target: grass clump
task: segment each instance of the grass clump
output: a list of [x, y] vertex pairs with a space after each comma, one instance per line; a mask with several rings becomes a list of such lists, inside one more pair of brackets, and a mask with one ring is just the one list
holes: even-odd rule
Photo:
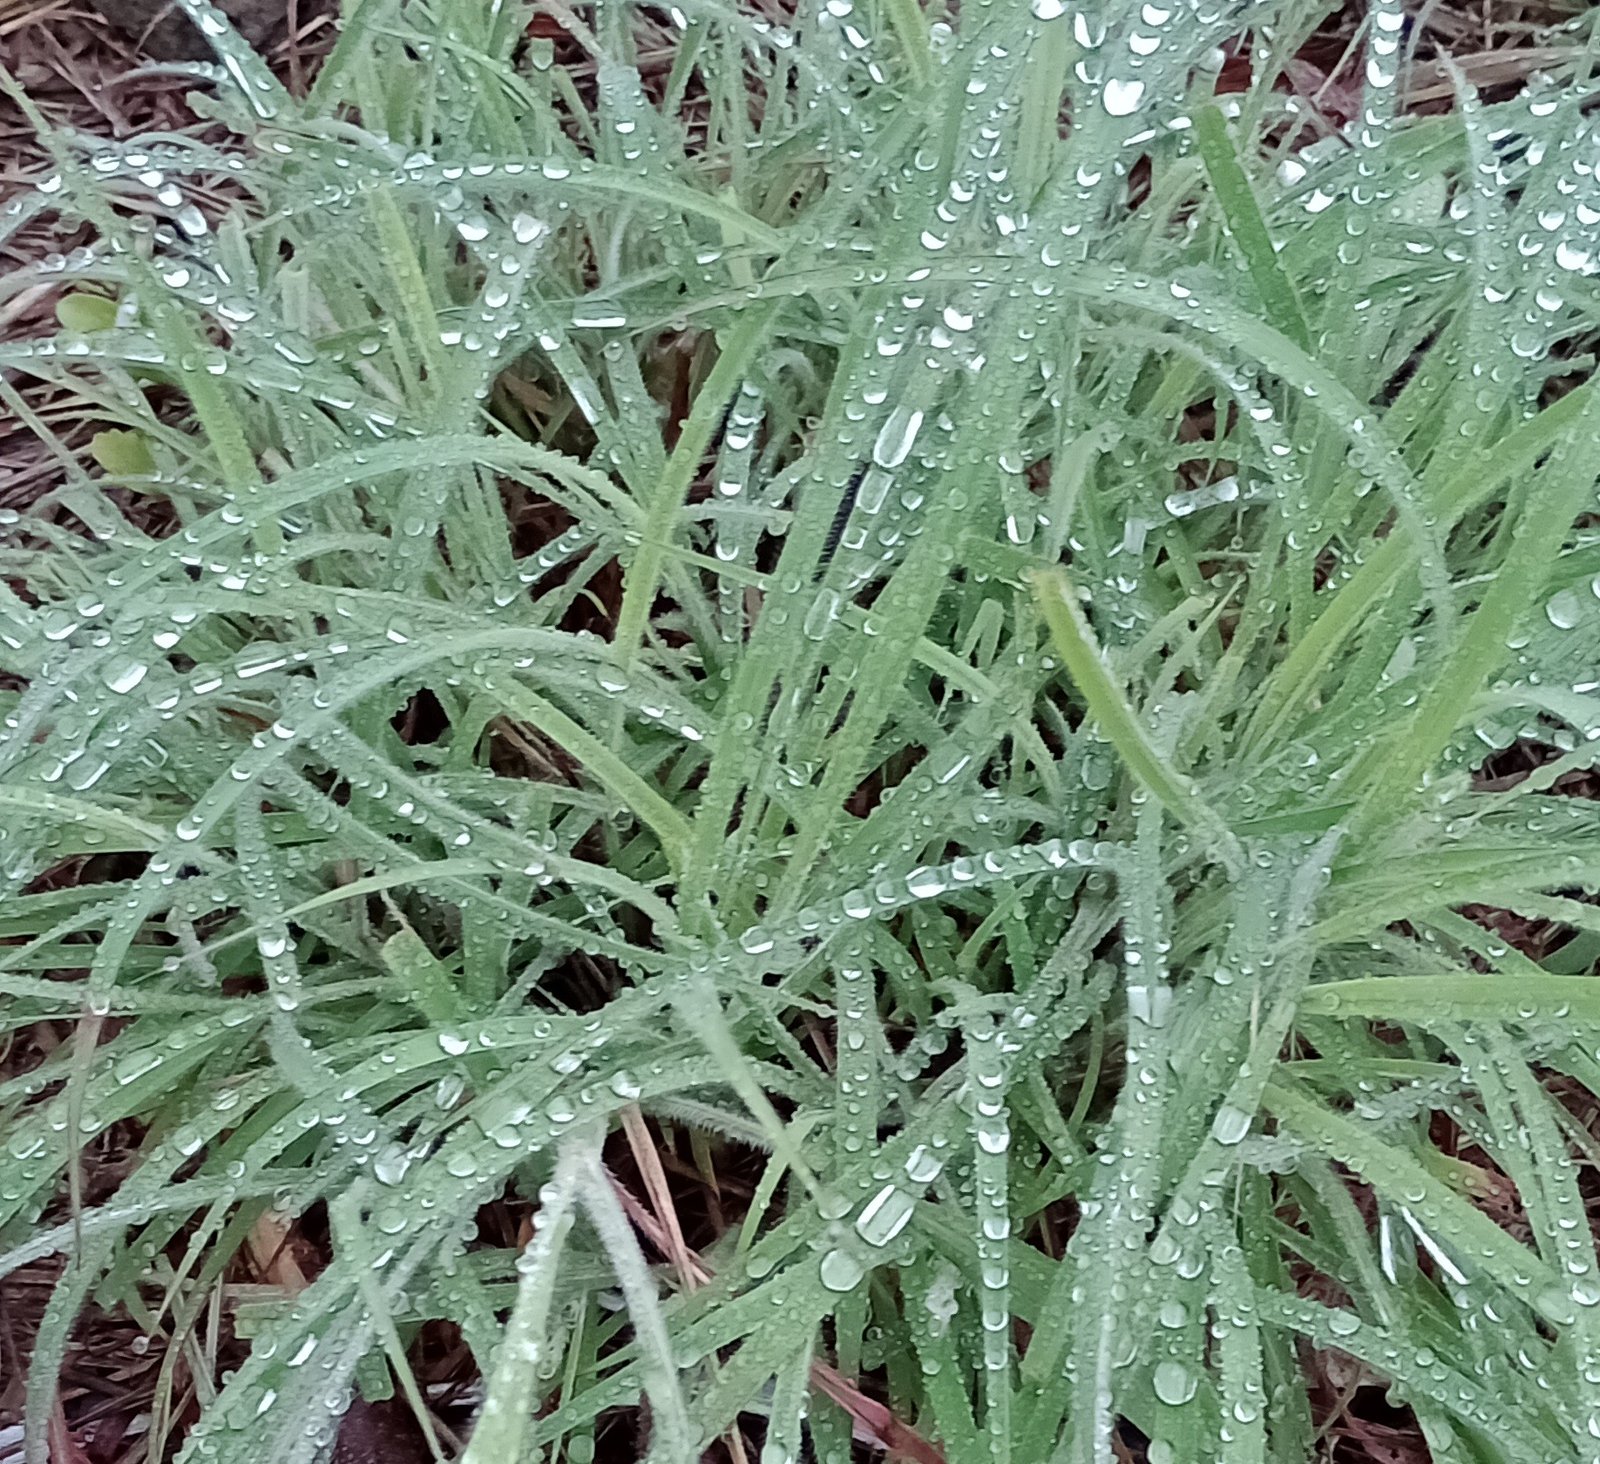
[[[1600, 1435], [1600, 1295], [1583, 1113], [1600, 1093], [1600, 991], [1590, 979], [1600, 818], [1554, 790], [1600, 732], [1596, 408], [1591, 372], [1600, 201], [1586, 31], [1516, 95], [1415, 118], [1398, 105], [1415, 39], [1396, 3], [1367, 14], [1359, 114], [1340, 127], [1274, 82], [1327, 9], [1314, 4], [923, 6], [560, 8], [555, 42], [514, 2], [363, 0], [306, 97], [290, 95], [209, 5], [183, 1], [218, 53], [205, 90], [218, 130], [117, 145], [50, 133], [56, 168], [3, 221], [86, 220], [98, 242], [8, 286], [68, 280], [60, 335], [5, 346], [5, 402], [37, 420], [25, 380], [105, 425], [88, 461], [62, 448], [58, 487], [5, 527], [0, 972], [13, 1031], [65, 1020], [73, 1035], [1, 1085], [0, 1265], [70, 1257], [32, 1354], [28, 1450], [39, 1461], [73, 1320], [87, 1303], [126, 1307], [169, 1344], [150, 1455], [283, 1464], [323, 1452], [357, 1386], [428, 1406], [410, 1348], [430, 1320], [452, 1322], [489, 1383], [468, 1459], [739, 1456], [846, 1461], [856, 1440], [924, 1460], [1304, 1461], [1318, 1448], [1306, 1368], [1337, 1350], [1392, 1386], [1444, 1464], [1595, 1459]], [[272, 1215], [326, 1217], [326, 1261], [180, 1431], [168, 1407], [239, 1247]], [[719, 1222], [680, 1218], [649, 1124], [689, 1133], [705, 1174], [744, 1175]], [[1462, 913], [1485, 905], [1576, 931], [1542, 966]], [[114, 1194], [85, 1195], [86, 1154], [132, 1131], [138, 1154]], [[1522, 739], [1546, 750], [1537, 772], [1506, 788], [1474, 778], [1488, 754]], [[1217, 93], [1223, 47], [1248, 32], [1245, 90]], [[482, 1225], [496, 1201], [533, 1219], [525, 1246]]]

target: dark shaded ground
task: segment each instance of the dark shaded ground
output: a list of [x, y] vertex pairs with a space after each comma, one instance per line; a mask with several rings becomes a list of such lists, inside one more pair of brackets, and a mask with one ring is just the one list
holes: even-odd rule
[[[185, 14], [175, 10], [168, 0], [89, 0], [98, 14], [132, 40], [137, 49], [149, 57], [166, 60], [206, 60], [211, 52], [203, 36]], [[270, 51], [302, 29], [302, 18], [292, 0], [216, 0], [235, 25], [259, 50]]]

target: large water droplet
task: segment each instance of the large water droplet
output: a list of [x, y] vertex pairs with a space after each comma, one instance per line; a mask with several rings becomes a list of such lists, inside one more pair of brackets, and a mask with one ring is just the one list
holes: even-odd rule
[[1545, 604], [1545, 615], [1550, 624], [1558, 629], [1567, 630], [1575, 628], [1582, 619], [1582, 603], [1578, 593], [1568, 588], [1556, 594]]
[[1105, 83], [1102, 95], [1102, 103], [1106, 112], [1113, 117], [1122, 117], [1130, 115], [1137, 111], [1142, 101], [1146, 88], [1143, 80], [1110, 78]]
[[913, 1218], [916, 1200], [891, 1184], [884, 1187], [863, 1208], [855, 1223], [858, 1234], [870, 1245], [877, 1247], [885, 1246], [898, 1235]]
[[821, 1260], [819, 1273], [823, 1286], [832, 1292], [843, 1293], [853, 1290], [860, 1282], [865, 1274], [863, 1266], [848, 1250], [835, 1249], [826, 1253]]
[[1193, 1372], [1182, 1363], [1169, 1359], [1158, 1364], [1154, 1370], [1152, 1381], [1155, 1393], [1161, 1401], [1171, 1406], [1180, 1406], [1187, 1403], [1195, 1396], [1197, 1389], [1197, 1380]]
[[896, 407], [884, 423], [874, 444], [872, 455], [874, 460], [880, 467], [891, 469], [900, 465], [909, 454], [924, 419], [922, 410], [913, 410], [903, 404]]
[[139, 686], [148, 673], [148, 667], [145, 663], [135, 660], [118, 663], [105, 674], [105, 683], [112, 692], [121, 695], [130, 692]]
[[907, 1158], [904, 1169], [908, 1179], [917, 1184], [926, 1185], [932, 1183], [943, 1170], [944, 1162], [940, 1156], [927, 1145], [918, 1145]]
[[1223, 1104], [1215, 1114], [1211, 1128], [1212, 1137], [1220, 1144], [1230, 1146], [1240, 1143], [1250, 1130], [1253, 1117], [1250, 1113], [1231, 1105]]

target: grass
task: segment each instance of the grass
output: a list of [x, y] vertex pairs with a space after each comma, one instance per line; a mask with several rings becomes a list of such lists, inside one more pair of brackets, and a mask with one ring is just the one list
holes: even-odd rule
[[[1548, 72], [1429, 117], [1399, 105], [1422, 30], [1387, 0], [1366, 15], [1351, 126], [1272, 84], [1326, 5], [855, 6], [548, 10], [533, 36], [517, 2], [364, 0], [305, 96], [290, 94], [207, 5], [184, 0], [218, 50], [206, 102], [229, 140], [170, 134], [114, 145], [43, 126], [55, 169], [6, 208], [0, 228], [86, 222], [97, 244], [5, 284], [64, 283], [59, 334], [0, 346], [0, 397], [59, 454], [54, 490], [4, 523], [1, 988], [19, 1059], [0, 1088], [0, 1271], [65, 1258], [31, 1355], [26, 1451], [39, 1464], [78, 1314], [123, 1308], [165, 1344], [146, 1457], [277, 1464], [317, 1457], [356, 1390], [409, 1402], [441, 1458], [846, 1460], [872, 1446], [918, 1461], [1309, 1461], [1323, 1446], [1317, 1380], [1336, 1353], [1388, 1386], [1442, 1464], [1600, 1459], [1600, 1266], [1595, 1246], [1600, 814], [1558, 791], [1600, 735], [1595, 341], [1600, 238], [1591, 18], [1545, 37]], [[308, 1285], [237, 1315], [223, 1285], [256, 1240], [295, 1221], [319, 1249]], [[488, 1381], [470, 1438], [448, 1430], [416, 1366], [444, 1321]], [[40, 385], [102, 427], [85, 453], [66, 447], [30, 405]], [[1561, 930], [1540, 962], [1468, 915], [1484, 906]], [[1218, 95], [1222, 48], [1250, 27], [1254, 80]], [[94, 1153], [137, 1144], [114, 1193], [90, 1193]], [[1489, 783], [1477, 770], [1508, 747], [1537, 750], [1528, 776]], [[227, 1376], [206, 1366], [220, 1328], [251, 1344]]]

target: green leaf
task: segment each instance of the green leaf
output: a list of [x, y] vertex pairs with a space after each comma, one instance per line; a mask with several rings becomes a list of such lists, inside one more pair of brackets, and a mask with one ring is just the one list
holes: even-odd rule
[[62, 296], [56, 304], [55, 315], [60, 324], [69, 331], [87, 333], [113, 329], [117, 322], [117, 301], [102, 295], [74, 292]]
[[140, 432], [118, 429], [108, 429], [97, 433], [90, 439], [89, 450], [95, 460], [108, 476], [119, 478], [146, 477], [156, 472], [156, 464], [147, 439]]

